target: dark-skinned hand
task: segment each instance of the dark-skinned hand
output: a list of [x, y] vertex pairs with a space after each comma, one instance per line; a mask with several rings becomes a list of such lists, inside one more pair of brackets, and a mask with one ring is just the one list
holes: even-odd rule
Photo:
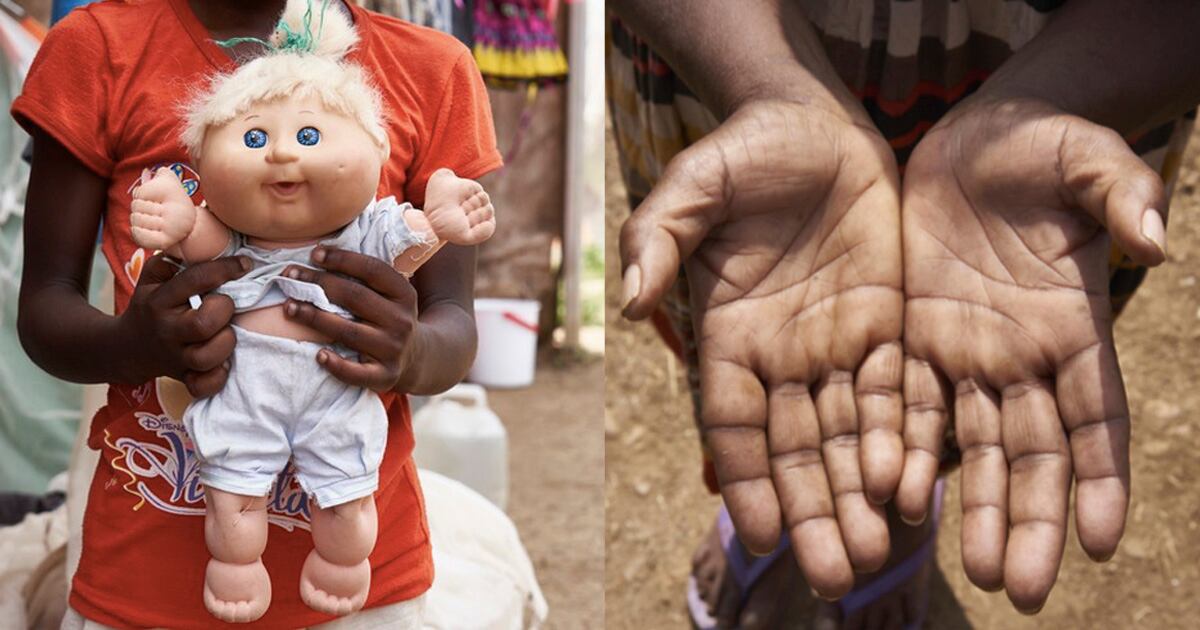
[[130, 339], [144, 340], [131, 346], [140, 349], [139, 364], [145, 366], [151, 376], [168, 376], [184, 382], [193, 397], [199, 398], [213, 395], [223, 387], [228, 376], [227, 361], [235, 346], [235, 334], [229, 325], [235, 310], [231, 299], [220, 295], [207, 295], [198, 309], [192, 309], [189, 300], [192, 295], [205, 295], [226, 282], [240, 277], [250, 269], [250, 260], [240, 257], [229, 257], [192, 265], [182, 270], [159, 253], [146, 263], [128, 306], [118, 320]]
[[289, 319], [306, 325], [337, 343], [359, 353], [361, 360], [347, 359], [330, 350], [320, 350], [317, 361], [337, 378], [345, 383], [381, 392], [395, 389], [408, 370], [412, 355], [410, 344], [417, 319], [417, 294], [407, 279], [385, 262], [373, 257], [334, 248], [318, 247], [313, 250], [312, 260], [321, 270], [297, 265], [287, 268], [284, 273], [289, 277], [321, 286], [330, 300], [353, 314], [356, 319], [350, 320], [302, 302], [289, 301], [285, 309]]

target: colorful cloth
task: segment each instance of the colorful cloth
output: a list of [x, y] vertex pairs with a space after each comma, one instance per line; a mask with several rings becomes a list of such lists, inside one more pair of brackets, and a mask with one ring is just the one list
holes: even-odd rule
[[[825, 50], [839, 76], [863, 104], [876, 126], [892, 146], [901, 169], [926, 131], [955, 104], [976, 90], [993, 71], [1038, 33], [1063, 0], [953, 2], [926, 0], [851, 0], [844, 2], [798, 0], [818, 33]], [[607, 26], [607, 95], [623, 175], [632, 209], [646, 197], [672, 157], [717, 127], [718, 120], [655, 53], [614, 16]], [[655, 327], [686, 364], [696, 422], [700, 417], [699, 372], [686, 280], [681, 268], [678, 279], [654, 317]], [[1127, 140], [1134, 151], [1162, 175], [1170, 195], [1195, 118], [1194, 113]], [[1110, 262], [1110, 292], [1114, 315], [1120, 312], [1147, 273], [1114, 247]], [[957, 461], [957, 445], [950, 426], [945, 442], [948, 462]], [[715, 493], [715, 476], [709, 466], [704, 477]]]
[[481, 71], [490, 85], [501, 87], [512, 87], [522, 83], [546, 84], [565, 81], [567, 73], [567, 63], [558, 43], [553, 24], [539, 0], [476, 0], [474, 44], [474, 55]]

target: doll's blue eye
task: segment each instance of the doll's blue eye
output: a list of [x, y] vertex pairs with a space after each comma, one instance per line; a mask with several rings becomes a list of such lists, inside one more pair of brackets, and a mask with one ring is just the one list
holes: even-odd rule
[[297, 134], [297, 141], [302, 145], [309, 146], [316, 145], [319, 141], [321, 136], [320, 131], [313, 127], [309, 126], [301, 129]]
[[262, 148], [266, 144], [268, 137], [265, 131], [256, 128], [248, 131], [244, 135], [244, 142], [247, 147], [252, 148]]

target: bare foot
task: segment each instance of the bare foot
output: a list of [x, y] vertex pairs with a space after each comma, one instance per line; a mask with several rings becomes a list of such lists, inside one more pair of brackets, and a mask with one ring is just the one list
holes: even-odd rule
[[205, 540], [212, 557], [207, 564], [203, 597], [207, 608], [216, 618], [233, 623], [243, 623], [253, 621], [263, 615], [270, 603], [272, 591], [269, 577], [261, 559], [267, 540], [266, 498], [241, 495], [206, 487]]
[[457, 177], [451, 170], [443, 168], [436, 171], [431, 177], [427, 187], [424, 215], [430, 229], [439, 240], [461, 245], [475, 245], [488, 239], [495, 231], [494, 209], [486, 192], [477, 181]]
[[264, 614], [270, 604], [272, 592], [269, 576], [261, 560], [248, 564], [233, 564], [210, 559], [207, 566], [203, 596], [206, 607], [213, 616], [228, 623], [245, 623], [257, 620]]
[[369, 592], [371, 572], [369, 563], [366, 559], [354, 566], [344, 566], [331, 563], [321, 557], [317, 551], [313, 550], [305, 561], [300, 578], [300, 590], [302, 599], [310, 608], [323, 613], [341, 616], [362, 608]]
[[368, 558], [376, 542], [378, 517], [373, 497], [369, 496], [323, 509], [313, 504], [311, 524], [314, 546], [303, 566], [300, 581], [301, 597], [308, 606], [320, 612], [341, 616], [359, 609], [364, 605], [370, 588], [371, 570]]
[[[694, 555], [692, 572], [700, 595], [720, 628], [737, 628], [748, 630], [784, 627], [811, 627], [819, 629], [860, 628], [865, 630], [907, 626], [920, 620], [924, 613], [933, 561], [933, 556], [914, 574], [895, 588], [847, 615], [837, 603], [813, 599], [795, 563], [788, 554], [780, 555], [752, 586], [749, 595], [745, 594], [727, 569], [727, 561], [715, 524]], [[889, 532], [893, 545], [888, 563], [877, 573], [856, 576], [856, 590], [868, 588], [878, 576], [887, 574], [896, 565], [911, 557], [930, 538], [932, 525], [928, 522], [915, 526], [904, 525], [895, 509], [888, 509]]]

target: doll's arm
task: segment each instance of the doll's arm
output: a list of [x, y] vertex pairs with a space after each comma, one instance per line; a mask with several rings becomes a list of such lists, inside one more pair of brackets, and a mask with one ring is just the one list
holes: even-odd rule
[[159, 168], [150, 179], [143, 178], [143, 182], [134, 190], [131, 211], [132, 236], [139, 246], [163, 251], [188, 263], [210, 260], [221, 254], [230, 243], [231, 231], [203, 206], [195, 206], [176, 175], [167, 168]]
[[426, 206], [424, 212], [411, 207], [404, 212], [404, 221], [412, 232], [426, 236], [427, 243], [409, 248], [398, 255], [393, 262], [395, 269], [408, 277], [447, 243], [462, 245], [476, 245], [488, 239], [495, 231], [494, 209], [486, 192], [477, 181], [457, 177], [449, 168], [436, 171], [431, 177], [426, 190]]

